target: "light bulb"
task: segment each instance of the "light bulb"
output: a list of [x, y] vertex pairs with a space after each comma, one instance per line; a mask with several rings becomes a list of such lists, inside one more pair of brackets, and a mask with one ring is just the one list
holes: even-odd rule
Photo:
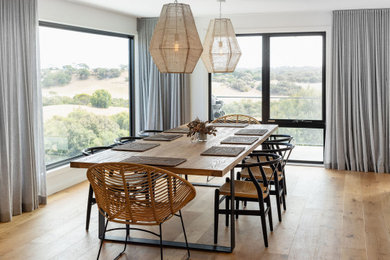
[[174, 47], [174, 51], [177, 52], [179, 51], [179, 43], [176, 41], [175, 40]]
[[180, 47], [178, 39], [178, 35], [176, 32], [175, 36], [174, 47], [174, 51], [177, 52], [179, 51], [179, 47]]
[[219, 54], [222, 55], [223, 53], [223, 42], [221, 41], [219, 41]]

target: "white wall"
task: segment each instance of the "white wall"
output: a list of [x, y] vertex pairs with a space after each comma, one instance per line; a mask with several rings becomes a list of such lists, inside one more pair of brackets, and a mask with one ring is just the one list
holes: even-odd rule
[[136, 17], [127, 16], [117, 13], [103, 10], [70, 2], [61, 0], [38, 0], [38, 13], [40, 21], [46, 21], [70, 25], [114, 32], [135, 35], [136, 33]]
[[[236, 33], [260, 33], [283, 32], [298, 32], [325, 31], [327, 41], [326, 45], [327, 83], [328, 88], [330, 80], [331, 30], [332, 16], [331, 12], [306, 12], [304, 13], [285, 13], [263, 14], [235, 15], [225, 16], [231, 19]], [[191, 115], [192, 119], [198, 117], [203, 120], [208, 120], [208, 73], [200, 59], [195, 69], [191, 76]], [[198, 30], [202, 43], [207, 31], [209, 20], [216, 17], [200, 17], [195, 19]]]
[[[38, 0], [38, 10], [39, 20], [93, 29], [126, 34], [135, 36], [135, 42], [137, 41], [136, 32], [137, 34], [136, 17], [127, 16], [117, 13], [94, 8], [65, 1], [55, 0]], [[47, 172], [47, 191], [49, 195], [86, 180], [86, 169], [76, 169], [65, 166]]]

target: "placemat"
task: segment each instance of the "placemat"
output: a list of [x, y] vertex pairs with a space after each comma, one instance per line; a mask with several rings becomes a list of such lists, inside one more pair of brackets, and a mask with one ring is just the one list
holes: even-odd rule
[[201, 153], [201, 155], [206, 156], [220, 156], [235, 157], [245, 150], [245, 148], [243, 147], [230, 147], [216, 146], [212, 146], [212, 147]]
[[243, 144], [248, 145], [252, 144], [258, 140], [259, 139], [258, 137], [246, 136], [229, 136], [229, 137], [221, 141], [221, 144]]
[[124, 162], [130, 163], [145, 164], [149, 165], [162, 166], [173, 167], [178, 165], [186, 161], [186, 159], [184, 158], [160, 157], [140, 156], [133, 156], [121, 161]]
[[258, 136], [262, 136], [268, 132], [268, 130], [266, 129], [242, 129], [238, 131], [234, 134], [237, 135], [243, 135]]
[[246, 123], [211, 123], [212, 126], [217, 127], [222, 127], [239, 128], [243, 128], [249, 125]]
[[159, 134], [155, 135], [149, 136], [143, 139], [143, 140], [152, 141], [170, 141], [174, 140], [183, 136], [184, 135], [172, 134]]
[[132, 142], [130, 143], [129, 143], [117, 146], [113, 148], [112, 149], [112, 150], [123, 151], [139, 152], [143, 152], [151, 149], [156, 147], [160, 145], [161, 144], [155, 143], [146, 143]]
[[189, 130], [188, 128], [183, 128], [179, 127], [177, 128], [169, 129], [163, 132], [168, 133], [179, 133], [186, 134], [190, 131]]

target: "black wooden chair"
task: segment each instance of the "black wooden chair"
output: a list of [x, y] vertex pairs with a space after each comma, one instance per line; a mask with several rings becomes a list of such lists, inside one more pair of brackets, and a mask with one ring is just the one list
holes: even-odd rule
[[138, 135], [142, 137], [145, 137], [156, 134], [161, 133], [164, 131], [162, 130], [143, 130], [139, 132]]
[[119, 144], [117, 145], [123, 144], [137, 140], [142, 139], [145, 137], [133, 136], [127, 136], [125, 137], [120, 137], [114, 140], [115, 144]]
[[[247, 169], [248, 173], [250, 177], [250, 181], [234, 180], [234, 192], [236, 203], [240, 201], [249, 201], [258, 203], [259, 207], [259, 210], [240, 210], [238, 207], [233, 214], [240, 215], [253, 215], [260, 216], [265, 247], [268, 247], [268, 240], [266, 222], [266, 216], [268, 215], [270, 230], [273, 231], [272, 217], [269, 183], [263, 167], [268, 167], [276, 171], [281, 161], [281, 155], [265, 153], [263, 154], [259, 153], [259, 156], [268, 156], [271, 160], [262, 162], [250, 163], [243, 163], [236, 166], [242, 169]], [[226, 226], [229, 226], [229, 215], [231, 212], [229, 209], [229, 201], [231, 200], [230, 183], [231, 179], [227, 178], [227, 181], [220, 188], [215, 190], [214, 211], [214, 243], [217, 244], [218, 240], [218, 229], [219, 215], [223, 213], [226, 217]], [[264, 180], [262, 183], [258, 182], [253, 173], [258, 168]], [[220, 209], [219, 205], [223, 202], [224, 199], [226, 203], [225, 209]]]
[[293, 137], [289, 135], [285, 134], [273, 134], [263, 143], [264, 145], [268, 142], [275, 142], [290, 143], [293, 139]]
[[[96, 200], [93, 195], [93, 190], [91, 185], [89, 185], [88, 199], [87, 202], [86, 222], [86, 230], [89, 230], [90, 218], [91, 213], [91, 209], [94, 204], [96, 204]], [[109, 146], [99, 146], [87, 148], [83, 150], [82, 149], [82, 154], [86, 156], [88, 156], [104, 150], [110, 149], [116, 145], [111, 145]]]
[[[246, 163], [253, 163], [267, 161], [272, 160], [272, 156], [267, 156], [267, 154], [277, 154], [281, 156], [281, 161], [275, 172], [271, 167], [263, 167], [264, 172], [266, 176], [266, 179], [273, 188], [270, 189], [270, 194], [275, 195], [278, 215], [278, 218], [281, 223], [282, 219], [280, 203], [284, 204], [283, 205], [283, 209], [286, 210], [286, 199], [285, 201], [286, 189], [285, 166], [292, 151], [294, 147], [294, 145], [290, 143], [268, 142], [268, 149], [264, 149], [260, 151], [255, 151], [251, 153], [250, 158], [245, 160]], [[244, 168], [241, 172], [237, 173], [237, 179], [251, 180], [248, 169]], [[263, 183], [264, 179], [259, 169], [253, 169], [252, 172], [254, 176], [258, 182]]]

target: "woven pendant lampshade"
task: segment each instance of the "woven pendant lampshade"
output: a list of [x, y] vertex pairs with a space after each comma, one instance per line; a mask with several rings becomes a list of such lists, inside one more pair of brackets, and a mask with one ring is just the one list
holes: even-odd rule
[[218, 18], [210, 21], [207, 33], [203, 44], [204, 50], [202, 55], [202, 59], [209, 73], [220, 73], [233, 72], [235, 69], [239, 61], [241, 55], [241, 51], [230, 19], [224, 18]]
[[165, 4], [162, 9], [160, 16], [153, 33], [149, 49], [152, 57], [160, 72], [165, 73], [192, 73], [198, 61], [203, 50], [195, 24], [193, 16], [189, 5], [175, 2], [176, 3]]

